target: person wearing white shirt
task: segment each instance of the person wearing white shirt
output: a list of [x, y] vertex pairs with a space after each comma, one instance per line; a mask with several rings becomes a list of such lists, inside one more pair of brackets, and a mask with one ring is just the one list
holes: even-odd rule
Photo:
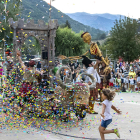
[[[95, 65], [92, 63], [92, 61], [85, 56], [81, 56], [84, 58], [82, 62], [85, 66], [87, 69], [87, 71], [85, 71], [89, 74], [92, 74], [94, 77], [96, 81], [97, 82], [95, 83], [100, 83], [101, 82], [100, 77], [97, 72], [96, 69], [96, 68], [98, 65], [100, 61], [98, 59]], [[98, 92], [98, 89], [97, 84], [96, 84], [96, 88], [94, 90], [90, 90], [89, 104], [89, 108], [88, 113], [93, 114], [98, 114], [98, 113], [94, 111], [94, 104], [96, 100]], [[90, 85], [91, 85], [91, 81], [92, 82], [90, 78], [88, 77], [87, 76], [85, 82], [86, 82]]]
[[119, 114], [121, 114], [121, 111], [114, 106], [113, 106], [111, 101], [113, 100], [115, 96], [115, 92], [108, 89], [103, 89], [102, 93], [103, 91], [103, 94], [102, 94], [104, 101], [102, 103], [102, 113], [100, 114], [101, 116], [101, 121], [102, 119], [101, 124], [99, 127], [99, 130], [101, 138], [101, 140], [105, 140], [104, 134], [115, 133], [120, 139], [120, 135], [118, 129], [118, 128], [111, 130], [106, 130], [107, 126], [112, 122], [112, 116], [110, 112], [111, 110], [111, 108]]

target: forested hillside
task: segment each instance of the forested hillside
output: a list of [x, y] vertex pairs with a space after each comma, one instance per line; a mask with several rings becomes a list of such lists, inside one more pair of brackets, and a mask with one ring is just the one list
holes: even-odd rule
[[[25, 19], [26, 20], [28, 18], [34, 19], [34, 20], [36, 24], [38, 20], [41, 19], [45, 21], [47, 23], [49, 19], [49, 13], [50, 5], [44, 1], [36, 0], [23, 0], [22, 3], [22, 10], [23, 8], [22, 12], [21, 17]], [[83, 31], [87, 31], [91, 33], [93, 39], [96, 39], [98, 34], [103, 34], [104, 32], [98, 29], [93, 28], [89, 26], [84, 25], [81, 23], [79, 23], [79, 22], [72, 19], [68, 16], [60, 11], [53, 7], [52, 6], [51, 13], [51, 19], [58, 19], [58, 21], [59, 25], [64, 24], [67, 19], [70, 24], [72, 29], [72, 30], [76, 32], [77, 33], [78, 33], [82, 30]]]

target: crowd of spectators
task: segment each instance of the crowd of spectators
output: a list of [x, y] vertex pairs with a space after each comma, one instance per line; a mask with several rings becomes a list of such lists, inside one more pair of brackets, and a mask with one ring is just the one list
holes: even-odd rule
[[[117, 90], [118, 91], [124, 91], [122, 92], [131, 91], [139, 91], [140, 85], [140, 63], [135, 61], [134, 62], [129, 64], [124, 62], [120, 62], [118, 60], [115, 66], [115, 70], [114, 68], [114, 64], [111, 68], [110, 75], [108, 77], [109, 84], [109, 88], [113, 88]], [[69, 73], [69, 71], [65, 69], [62, 70], [60, 76], [61, 74], [61, 78], [64, 82], [68, 82], [65, 80], [67, 79], [66, 77], [70, 78], [69, 77], [71, 74], [72, 76], [71, 82], [72, 81], [74, 83], [78, 81], [78, 75], [86, 70], [84, 66], [81, 66], [77, 60], [76, 61], [68, 63], [67, 64], [68, 68], [69, 66], [71, 70], [71, 73]], [[56, 61], [55, 66], [59, 67], [63, 66], [61, 65], [63, 64], [58, 61]], [[83, 81], [85, 77], [82, 77], [82, 79]]]
[[[127, 63], [117, 61], [117, 63], [115, 67], [115, 71], [113, 68], [111, 71], [111, 76], [110, 83], [114, 82], [113, 83], [113, 86], [110, 87], [115, 87], [116, 89], [117, 90], [125, 92], [126, 90], [131, 91], [139, 91], [140, 83], [139, 84], [140, 80], [140, 63], [135, 61], [134, 62], [134, 63], [127, 64], [129, 63], [125, 62]], [[110, 85], [112, 85], [111, 83]]]

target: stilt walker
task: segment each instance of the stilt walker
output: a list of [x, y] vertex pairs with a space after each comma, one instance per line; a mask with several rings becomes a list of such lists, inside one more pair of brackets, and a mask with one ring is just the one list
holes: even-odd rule
[[[81, 36], [81, 37], [85, 43], [89, 43], [87, 44], [91, 46], [90, 47], [89, 51], [88, 51], [82, 55], [80, 56], [67, 57], [63, 55], [58, 56], [58, 58], [63, 60], [66, 59], [73, 60], [82, 59], [82, 56], [86, 56], [89, 52], [95, 59], [102, 61], [103, 63], [104, 61], [105, 67], [107, 67], [106, 71], [109, 67], [107, 66], [109, 66], [109, 62], [108, 59], [104, 59], [104, 57], [103, 57], [101, 52], [97, 44], [91, 41], [91, 37], [90, 33], [86, 32], [84, 32]], [[91, 64], [92, 62], [92, 61], [88, 59], [87, 61], [88, 62], [83, 62], [83, 64], [85, 63], [85, 66], [88, 67], [94, 67], [92, 66], [88, 66], [93, 64]], [[96, 93], [94, 101], [95, 99], [96, 101], [97, 94], [97, 93]], [[98, 89], [97, 89], [93, 92], [96, 92], [96, 91], [98, 92]], [[96, 73], [98, 74], [96, 70], [93, 72]], [[95, 73], [95, 77], [97, 80], [96, 75]], [[97, 85], [99, 86], [99, 82]], [[99, 91], [100, 94], [102, 92]], [[87, 60], [82, 60], [85, 61]], [[95, 69], [97, 68], [92, 68]], [[99, 79], [100, 81], [100, 76]], [[86, 57], [85, 59], [87, 59]], [[101, 98], [101, 94], [100, 95]]]
[[[94, 105], [97, 98], [98, 90], [97, 84], [101, 82], [100, 80], [100, 76], [98, 74], [96, 70], [96, 68], [98, 65], [99, 61], [100, 62], [98, 59], [95, 65], [92, 63], [92, 61], [85, 56], [82, 57], [84, 58], [82, 62], [86, 67], [87, 69], [87, 73], [93, 75], [96, 80], [96, 85], [95, 89], [91, 90], [90, 91], [89, 104], [89, 108], [88, 113], [93, 114], [99, 114], [95, 111], [94, 110]], [[92, 82], [90, 78], [88, 77], [86, 77], [86, 82], [90, 85], [91, 85], [91, 81]]]

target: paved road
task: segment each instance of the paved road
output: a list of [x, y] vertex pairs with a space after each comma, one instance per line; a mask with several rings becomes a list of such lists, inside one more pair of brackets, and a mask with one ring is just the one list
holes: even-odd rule
[[[6, 129], [0, 130], [0, 140], [80, 140], [83, 138], [92, 140], [99, 139], [100, 137], [98, 130], [99, 124], [100, 126], [100, 115], [93, 115], [87, 114], [85, 120], [78, 122], [77, 122], [75, 118], [69, 123], [63, 123], [55, 122], [55, 124], [51, 122], [47, 124], [43, 124], [41, 125], [46, 125], [45, 127], [47, 128], [44, 128], [49, 130], [49, 131], [45, 131], [33, 128], [14, 129], [10, 130], [8, 126]], [[121, 139], [123, 139], [140, 140], [139, 136], [140, 134], [140, 126], [139, 128], [140, 122], [140, 93], [117, 93], [117, 94], [114, 101], [112, 103], [122, 111], [122, 115], [117, 115], [112, 109], [113, 123], [109, 125], [108, 129], [119, 128], [121, 136]], [[105, 139], [117, 139], [117, 136], [114, 134], [107, 134]], [[101, 113], [101, 106], [100, 106], [96, 103], [95, 109], [100, 113]], [[59, 134], [56, 134], [49, 132], [50, 131], [52, 131], [57, 133]]]

